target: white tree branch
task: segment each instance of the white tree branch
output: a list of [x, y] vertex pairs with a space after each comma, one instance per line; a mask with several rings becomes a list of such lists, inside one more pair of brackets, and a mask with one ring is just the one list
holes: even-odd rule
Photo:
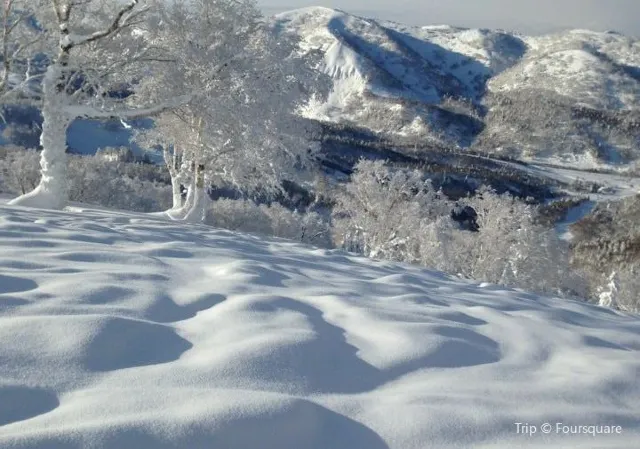
[[107, 119], [111, 118], [128, 119], [144, 118], [154, 116], [166, 111], [187, 103], [191, 100], [192, 95], [184, 95], [175, 98], [174, 100], [144, 108], [129, 109], [103, 110], [87, 105], [71, 106], [66, 106], [64, 110], [77, 117], [82, 117], [96, 119]]
[[139, 4], [139, 0], [131, 0], [129, 4], [120, 9], [111, 23], [107, 28], [88, 35], [76, 35], [69, 38], [69, 42], [66, 44], [70, 47], [82, 45], [102, 39], [115, 33], [125, 26], [128, 20], [142, 13], [143, 11], [132, 13], [133, 9]]

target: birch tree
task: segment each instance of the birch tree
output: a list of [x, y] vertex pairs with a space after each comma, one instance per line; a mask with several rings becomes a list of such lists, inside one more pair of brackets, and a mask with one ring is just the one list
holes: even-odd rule
[[[192, 85], [194, 93], [189, 102], [158, 117], [155, 129], [139, 137], [149, 145], [155, 143], [165, 147], [165, 161], [172, 179], [174, 204], [170, 214], [173, 218], [201, 219], [203, 203], [207, 201], [205, 190], [211, 184], [231, 186], [246, 192], [274, 193], [280, 189], [284, 179], [295, 180], [314, 162], [316, 148], [310, 141], [315, 128], [296, 114], [296, 110], [311, 96], [311, 85], [320, 86], [318, 96], [328, 91], [328, 79], [313, 69], [313, 56], [301, 56], [297, 51], [297, 42], [290, 37], [283, 35], [264, 21], [254, 2], [246, 0], [221, 0], [163, 1], [157, 0], [158, 21], [173, 30], [163, 45], [174, 49], [175, 57], [179, 62], [152, 79], [147, 87], [152, 92], [161, 92], [171, 85]], [[188, 192], [183, 202], [180, 185], [186, 186]]]
[[127, 119], [157, 114], [184, 101], [187, 97], [186, 86], [172, 89], [172, 93], [159, 101], [160, 94], [151, 97], [138, 90], [139, 81], [162, 70], [171, 60], [165, 49], [156, 44], [161, 29], [160, 24], [149, 21], [151, 2], [143, 0], [129, 0], [125, 2], [105, 0], [28, 0], [25, 4], [29, 8], [31, 24], [35, 24], [36, 35], [48, 57], [46, 71], [41, 75], [40, 94], [37, 99], [32, 99], [41, 109], [44, 120], [41, 138], [41, 167], [42, 177], [38, 186], [32, 191], [13, 200], [9, 204], [57, 209], [64, 206], [67, 200], [66, 183], [66, 131], [76, 118], [105, 119], [116, 117]]
[[5, 0], [2, 6], [1, 28], [2, 36], [2, 47], [1, 51], [2, 65], [0, 80], [0, 103], [5, 104], [21, 101], [25, 97], [33, 96], [33, 86], [38, 84], [39, 73], [33, 63], [34, 56], [39, 49], [39, 45], [44, 41], [43, 36], [36, 23], [32, 3], [27, 0]]

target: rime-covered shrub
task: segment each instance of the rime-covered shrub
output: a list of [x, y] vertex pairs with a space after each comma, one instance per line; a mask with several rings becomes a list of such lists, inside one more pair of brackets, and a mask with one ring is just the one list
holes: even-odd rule
[[[163, 210], [169, 207], [171, 199], [171, 187], [164, 182], [166, 178], [163, 168], [147, 164], [112, 162], [99, 157], [69, 155], [68, 159], [67, 186], [70, 200], [90, 204], [111, 208], [144, 212]], [[37, 186], [40, 179], [40, 154], [36, 151], [13, 147], [4, 147], [0, 159], [0, 187], [7, 193], [22, 194], [31, 190]]]
[[439, 216], [447, 214], [449, 205], [440, 192], [436, 192], [429, 183], [424, 181], [419, 171], [392, 171], [381, 161], [363, 161], [358, 164], [350, 182], [336, 199], [337, 203], [334, 209], [334, 238], [338, 245], [350, 251], [361, 253], [369, 257], [401, 261], [414, 262], [420, 259], [419, 250], [414, 239], [424, 219], [434, 219]]
[[302, 212], [292, 211], [276, 203], [269, 205], [261, 204], [259, 205], [249, 200], [220, 199], [209, 204], [204, 223], [217, 227], [251, 233], [284, 238], [323, 247], [331, 247], [329, 223], [316, 212]]
[[468, 248], [464, 253], [469, 254], [468, 263], [459, 263], [464, 275], [469, 278], [485, 280], [493, 283], [518, 287], [553, 294], [585, 294], [575, 273], [570, 269], [568, 244], [559, 238], [554, 228], [539, 225], [538, 212], [535, 206], [523, 202], [507, 194], [499, 195], [489, 190], [485, 190], [464, 201], [476, 210], [480, 232], [462, 238], [457, 247]]
[[640, 312], [640, 250], [640, 195], [617, 201], [598, 204], [590, 213], [570, 228], [574, 237], [572, 243], [572, 263], [586, 273], [593, 300], [601, 304], [627, 311]]
[[4, 146], [0, 155], [0, 189], [6, 193], [23, 194], [31, 190], [38, 185], [41, 176], [40, 174], [39, 153], [35, 150], [29, 150], [15, 146]]
[[338, 196], [334, 216], [334, 236], [337, 246], [372, 257], [414, 263], [467, 278], [552, 294], [581, 294], [580, 283], [569, 267], [567, 245], [559, 240], [554, 230], [537, 224], [535, 208], [506, 194], [499, 195], [487, 189], [481, 190], [474, 196], [463, 200], [458, 204], [472, 207], [477, 213], [478, 233], [465, 230], [450, 217], [455, 204], [423, 180], [421, 173], [414, 171], [391, 170], [382, 162], [363, 161], [358, 164], [350, 182]]
[[[163, 182], [127, 176], [127, 166], [141, 164], [129, 164], [121, 162], [113, 162], [100, 158], [76, 156], [71, 156], [68, 160], [68, 178], [69, 200], [98, 205], [110, 208], [146, 212], [168, 209], [171, 203], [171, 187]], [[156, 171], [161, 168], [155, 167]]]

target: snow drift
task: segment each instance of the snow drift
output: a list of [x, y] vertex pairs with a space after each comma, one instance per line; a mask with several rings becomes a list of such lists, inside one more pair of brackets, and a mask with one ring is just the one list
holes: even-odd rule
[[[372, 261], [342, 253], [195, 226], [186, 226], [143, 215], [76, 209], [58, 212], [0, 207], [0, 448], [62, 448], [389, 449], [484, 447], [588, 447], [631, 448], [640, 436], [640, 356], [640, 321], [636, 317], [589, 305], [454, 279], [418, 268]], [[608, 435], [518, 434], [517, 422], [621, 426], [622, 433]]]

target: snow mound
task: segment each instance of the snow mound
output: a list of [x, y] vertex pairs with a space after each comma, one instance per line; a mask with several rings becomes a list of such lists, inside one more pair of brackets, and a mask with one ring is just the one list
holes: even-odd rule
[[[583, 303], [547, 298], [485, 284], [466, 282], [414, 267], [372, 261], [346, 254], [192, 225], [182, 226], [157, 217], [83, 209], [58, 212], [0, 206], [0, 448], [59, 448], [392, 449], [483, 447], [589, 447], [630, 448], [640, 437], [640, 356], [640, 319]], [[518, 434], [517, 422], [622, 426], [622, 433], [608, 435]]]

